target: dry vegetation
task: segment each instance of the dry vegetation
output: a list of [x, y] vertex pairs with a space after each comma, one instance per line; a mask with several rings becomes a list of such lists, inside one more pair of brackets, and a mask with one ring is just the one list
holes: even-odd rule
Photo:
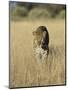
[[[11, 40], [10, 45], [11, 43], [11, 48], [10, 46], [11, 51], [10, 56], [11, 54], [10, 63], [11, 63], [10, 66], [10, 87], [20, 87], [37, 86], [41, 86], [52, 85], [56, 85], [65, 84], [65, 52], [64, 54], [65, 49], [64, 47], [65, 43], [64, 39], [65, 35], [64, 37], [65, 24], [64, 20], [37, 20], [35, 21], [21, 21], [11, 22], [10, 27], [10, 34]], [[35, 29], [39, 26], [42, 25], [47, 26], [49, 33], [50, 37], [50, 41], [49, 48], [50, 46], [50, 51], [48, 59], [43, 62], [45, 63], [37, 62], [37, 60], [35, 58], [33, 54], [32, 45], [32, 41], [33, 37], [32, 35], [32, 31], [37, 30]]]

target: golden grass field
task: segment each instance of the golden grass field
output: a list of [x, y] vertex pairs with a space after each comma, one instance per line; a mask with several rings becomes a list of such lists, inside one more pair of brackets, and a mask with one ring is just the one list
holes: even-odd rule
[[[39, 86], [56, 85], [66, 84], [65, 83], [65, 47], [64, 49], [65, 45], [65, 21], [62, 19], [58, 19], [53, 20], [42, 20], [26, 21], [15, 21], [17, 22], [11, 21], [10, 24], [10, 86], [11, 88], [16, 87], [24, 87]], [[45, 63], [37, 62], [36, 60], [33, 53], [32, 42], [33, 38], [32, 33], [32, 31], [36, 30], [37, 27], [41, 25], [43, 25], [47, 27], [48, 29], [50, 40], [49, 46], [50, 50], [49, 54], [48, 59], [43, 62]]]

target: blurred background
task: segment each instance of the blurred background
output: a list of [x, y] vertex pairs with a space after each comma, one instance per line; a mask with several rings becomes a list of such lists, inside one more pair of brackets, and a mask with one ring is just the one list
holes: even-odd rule
[[24, 2], [18, 2], [10, 1], [9, 5], [10, 9], [10, 19], [12, 20], [16, 20], [29, 19], [27, 20], [36, 19], [46, 19], [50, 18], [51, 19], [58, 18], [62, 18], [62, 20], [65, 16], [65, 7], [66, 9], [65, 5], [55, 4], [44, 4], [38, 3]]

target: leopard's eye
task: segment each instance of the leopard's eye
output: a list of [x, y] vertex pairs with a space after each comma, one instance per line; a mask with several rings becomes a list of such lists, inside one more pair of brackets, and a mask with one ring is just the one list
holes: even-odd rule
[[34, 31], [31, 33], [34, 35], [36, 35], [36, 32]]

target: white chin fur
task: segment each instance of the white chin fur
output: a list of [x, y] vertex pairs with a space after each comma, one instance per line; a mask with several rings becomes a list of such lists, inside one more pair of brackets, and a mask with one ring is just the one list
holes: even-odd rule
[[[38, 60], [39, 59], [44, 60], [47, 56], [47, 50], [43, 50], [42, 48], [38, 47], [35, 49], [35, 54]], [[41, 56], [41, 57], [40, 58], [40, 56]]]

